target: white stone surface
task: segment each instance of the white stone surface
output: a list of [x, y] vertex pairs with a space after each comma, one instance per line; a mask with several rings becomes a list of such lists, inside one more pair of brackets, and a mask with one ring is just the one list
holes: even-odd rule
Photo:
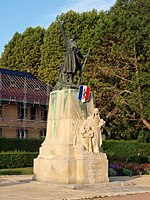
[[92, 96], [89, 102], [84, 104], [78, 101], [78, 91], [75, 89], [66, 89], [52, 92], [50, 96], [49, 108], [48, 117], [47, 128], [47, 132], [45, 140], [40, 148], [39, 156], [34, 160], [34, 176], [36, 180], [43, 181], [58, 183], [76, 184], [81, 183], [91, 184], [103, 182], [108, 182], [108, 163], [107, 159], [106, 154], [97, 152], [97, 154], [92, 153], [85, 151], [80, 133], [80, 128], [89, 115], [91, 115], [94, 109], [93, 101]]

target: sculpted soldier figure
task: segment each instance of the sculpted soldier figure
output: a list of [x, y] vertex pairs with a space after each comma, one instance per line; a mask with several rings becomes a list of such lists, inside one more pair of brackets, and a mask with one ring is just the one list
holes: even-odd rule
[[68, 83], [71, 84], [72, 84], [74, 75], [76, 74], [78, 70], [82, 70], [81, 58], [82, 59], [84, 59], [86, 57], [82, 55], [77, 46], [75, 39], [76, 39], [76, 35], [74, 34], [73, 33], [69, 39], [68, 37], [65, 30], [64, 26], [64, 22], [62, 22], [58, 20], [58, 21], [60, 25], [61, 32], [63, 37], [66, 49], [67, 50], [64, 64], [61, 67], [61, 72], [63, 75], [63, 80], [65, 74]]

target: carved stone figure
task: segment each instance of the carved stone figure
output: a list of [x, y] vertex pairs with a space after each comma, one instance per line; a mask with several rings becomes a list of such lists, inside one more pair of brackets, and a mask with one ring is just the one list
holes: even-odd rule
[[[100, 152], [100, 148], [102, 144], [102, 134], [103, 128], [105, 124], [105, 121], [102, 119], [100, 117], [98, 108], [95, 108], [93, 112], [87, 119], [84, 123], [83, 126], [85, 130], [85, 133], [87, 133], [87, 136], [89, 131], [93, 133], [93, 136], [91, 138], [91, 148], [87, 148], [86, 149], [91, 152], [91, 149], [92, 149], [93, 154], [94, 153], [98, 153]], [[91, 129], [86, 130], [86, 127], [88, 127]], [[80, 133], [83, 135], [84, 137], [84, 133]], [[85, 147], [85, 144], [84, 145]]]
[[63, 37], [66, 49], [67, 50], [64, 64], [61, 65], [61, 69], [62, 77], [64, 80], [66, 76], [66, 81], [70, 84], [72, 84], [74, 75], [78, 72], [76, 71], [82, 70], [81, 58], [82, 59], [84, 59], [86, 57], [82, 55], [77, 46], [76, 41], [76, 35], [74, 34], [71, 35], [70, 38], [67, 36], [64, 26], [64, 22], [62, 22], [58, 20], [58, 21], [60, 25], [61, 32]]
[[93, 152], [93, 148], [92, 139], [94, 136], [94, 135], [93, 131], [92, 131], [90, 126], [85, 126], [87, 127], [83, 127], [82, 130], [81, 134], [82, 134], [84, 148], [88, 151], [91, 152]]

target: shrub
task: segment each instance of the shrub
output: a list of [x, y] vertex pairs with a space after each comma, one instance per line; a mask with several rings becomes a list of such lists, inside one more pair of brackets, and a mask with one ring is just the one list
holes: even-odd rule
[[8, 169], [0, 169], [0, 175], [26, 175], [33, 174], [33, 168], [31, 167], [27, 167], [29, 168], [22, 168]]
[[146, 174], [150, 174], [150, 164], [146, 164], [132, 163], [126, 163], [116, 162], [114, 163], [110, 163], [109, 166], [109, 175], [112, 176], [116, 176], [114, 175], [121, 176], [119, 175], [124, 176], [140, 175], [142, 174], [142, 175]]
[[28, 167], [32, 167], [33, 165], [33, 159], [37, 157], [38, 153], [28, 152], [20, 152], [14, 151], [16, 152], [1, 152], [0, 155], [0, 169], [17, 168]]
[[110, 162], [118, 161], [119, 162], [130, 162], [145, 163], [150, 162], [149, 156], [150, 154], [150, 143], [139, 143], [136, 141], [123, 141], [109, 140], [105, 140], [103, 143], [103, 148], [107, 155]]
[[116, 172], [113, 168], [109, 168], [108, 171], [108, 175], [111, 176], [116, 176]]
[[132, 176], [132, 170], [125, 168], [123, 168], [123, 175], [126, 176]]
[[148, 131], [142, 130], [139, 132], [138, 139], [137, 138], [138, 142], [145, 143], [146, 141], [146, 143], [150, 142], [150, 135]]
[[0, 152], [3, 151], [20, 151], [33, 152], [37, 152], [39, 151], [39, 147], [42, 145], [40, 144], [44, 141], [41, 139], [26, 139], [10, 138], [0, 138]]

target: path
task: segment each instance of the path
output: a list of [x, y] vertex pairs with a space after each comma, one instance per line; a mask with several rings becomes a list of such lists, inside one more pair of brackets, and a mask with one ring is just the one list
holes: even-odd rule
[[[76, 185], [54, 184], [46, 183], [42, 182], [32, 181], [32, 176], [0, 176], [0, 200], [55, 200], [66, 199], [71, 200], [87, 198], [86, 199], [92, 198], [97, 200], [102, 198], [99, 197], [105, 197], [104, 200], [130, 200], [131, 198], [137, 200], [150, 200], [150, 176], [123, 177], [115, 177], [110, 179], [111, 182], [107, 184], [98, 184], [91, 186]], [[143, 192], [145, 194], [139, 194]], [[128, 195], [132, 193], [132, 196]], [[122, 195], [124, 196], [117, 196]]]

